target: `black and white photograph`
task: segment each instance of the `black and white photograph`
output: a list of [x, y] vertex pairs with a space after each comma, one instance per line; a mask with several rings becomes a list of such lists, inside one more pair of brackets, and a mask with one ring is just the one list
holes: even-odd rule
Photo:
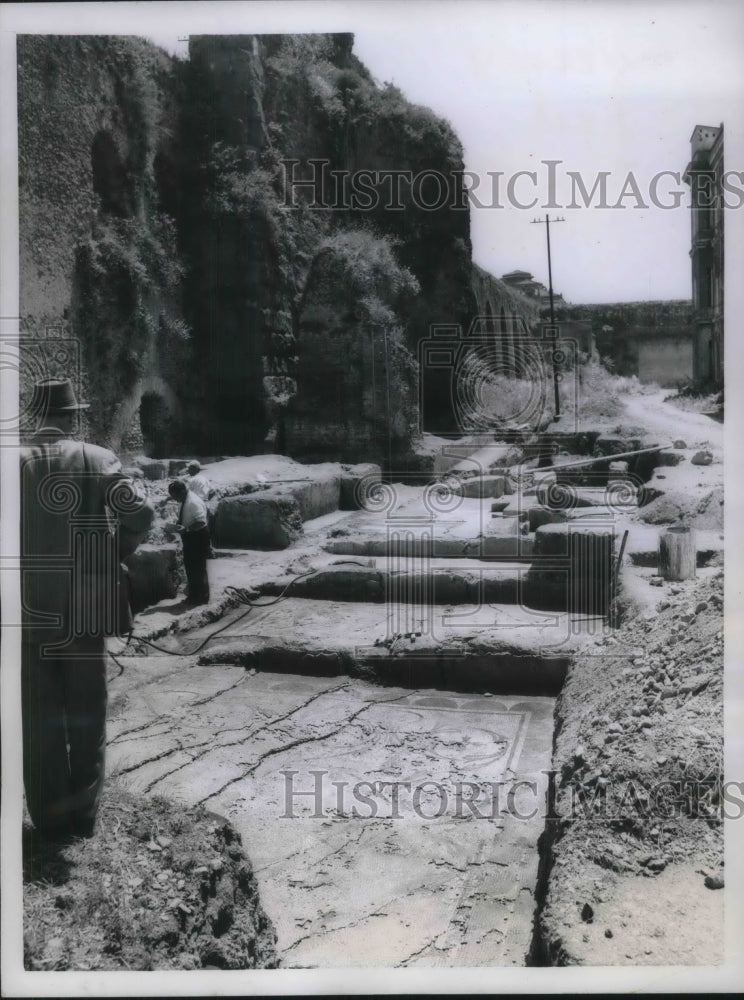
[[2, 646], [2, 967], [6, 996], [503, 992], [726, 992], [741, 982], [744, 793], [741, 592], [740, 324], [744, 275], [744, 7], [727, 0], [279, 3], [2, 4], [2, 269], [0, 403]]

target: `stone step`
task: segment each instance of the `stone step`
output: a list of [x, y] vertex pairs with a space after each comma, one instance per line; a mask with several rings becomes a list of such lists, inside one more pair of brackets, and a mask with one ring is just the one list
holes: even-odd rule
[[371, 534], [361, 534], [329, 540], [324, 547], [326, 551], [339, 555], [386, 556], [393, 554], [410, 557], [471, 558], [482, 558], [501, 559], [508, 561], [531, 560], [533, 541], [530, 537], [515, 534], [466, 537], [451, 537], [422, 532], [418, 534], [401, 535], [393, 533], [376, 537]]
[[[460, 690], [548, 693], [559, 691], [569, 662], [575, 651], [605, 633], [607, 626], [601, 618], [535, 611], [515, 605], [462, 605], [452, 608], [403, 604], [347, 603], [290, 597], [265, 609], [256, 608], [246, 620], [243, 608], [230, 612], [220, 624], [228, 626], [199, 653], [199, 663], [237, 664], [256, 669], [329, 676], [348, 674], [414, 687], [431, 686]], [[160, 644], [185, 656], [215, 630], [213, 624], [184, 635], [170, 634]]]
[[608, 507], [631, 514], [638, 506], [638, 491], [631, 481], [620, 481], [607, 486], [590, 487], [586, 486], [575, 486], [559, 483], [548, 484], [543, 482], [536, 488], [536, 498], [539, 505], [552, 509], [570, 509], [592, 507]]
[[[380, 557], [367, 560], [373, 565], [362, 565], [341, 561], [324, 566], [313, 565], [314, 573], [294, 581], [290, 574], [267, 582], [257, 588], [264, 595], [280, 595], [290, 588], [292, 598], [350, 602], [362, 602], [448, 606], [498, 604], [560, 610], [569, 610], [569, 594], [586, 590], [588, 586], [571, 587], [575, 574], [568, 558], [541, 557], [529, 562], [497, 562], [469, 560]], [[575, 610], [588, 610], [583, 605]]]
[[505, 495], [513, 494], [513, 487], [507, 477], [503, 475], [476, 475], [475, 477], [463, 479], [454, 488], [454, 492], [460, 496], [470, 498], [492, 498], [497, 499]]
[[[437, 605], [479, 604], [486, 603], [518, 604], [523, 598], [522, 591], [528, 567], [525, 563], [499, 563], [497, 568], [491, 563], [473, 560], [380, 557], [368, 560], [374, 565], [364, 566], [341, 560], [318, 568], [314, 575], [298, 580], [291, 588], [292, 597], [351, 602], [431, 603]], [[283, 577], [262, 586], [261, 592], [269, 595], [282, 593], [291, 577]]]

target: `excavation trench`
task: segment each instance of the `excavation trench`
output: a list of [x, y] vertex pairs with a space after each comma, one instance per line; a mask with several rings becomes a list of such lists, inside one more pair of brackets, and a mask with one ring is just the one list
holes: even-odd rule
[[[211, 650], [183, 659], [177, 656], [128, 657], [120, 695], [112, 684], [112, 700], [127, 705], [111, 719], [109, 758], [112, 769], [133, 789], [196, 803], [228, 818], [237, 828], [255, 868], [263, 904], [276, 928], [283, 967], [406, 966], [523, 966], [531, 959], [538, 893], [538, 840], [545, 827], [545, 806], [552, 752], [554, 704], [572, 656], [569, 650], [454, 648], [416, 651], [417, 637], [389, 648], [368, 643], [336, 649], [302, 641], [300, 614], [308, 602], [297, 601], [297, 645], [270, 638], [272, 613], [265, 612], [249, 637], [239, 615]], [[285, 627], [293, 622], [293, 605], [281, 609]], [[367, 608], [345, 605], [363, 624]]]
[[281, 571], [265, 570], [259, 581], [255, 553], [216, 560], [212, 576], [251, 585], [258, 607], [219, 606], [220, 619], [164, 632], [159, 651], [140, 649], [121, 679], [119, 709], [111, 720], [110, 759], [114, 770], [134, 789], [201, 804], [233, 822], [255, 867], [263, 904], [276, 928], [284, 967], [523, 966], [540, 959], [535, 937], [540, 900], [539, 841], [546, 828], [546, 801], [552, 757], [555, 703], [575, 654], [605, 630], [614, 563], [612, 531], [574, 526], [571, 546], [564, 523], [547, 523], [537, 535], [523, 515], [541, 499], [526, 497], [509, 518], [481, 496], [464, 496], [452, 515], [447, 509], [432, 518], [420, 491], [401, 486], [388, 514], [356, 510], [314, 536]]

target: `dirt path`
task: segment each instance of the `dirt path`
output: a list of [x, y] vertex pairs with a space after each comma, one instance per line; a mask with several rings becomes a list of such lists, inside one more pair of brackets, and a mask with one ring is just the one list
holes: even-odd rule
[[664, 401], [670, 391], [661, 389], [658, 393], [627, 396], [622, 398], [627, 420], [631, 424], [643, 427], [646, 434], [651, 436], [658, 435], [670, 441], [682, 439], [689, 448], [707, 446], [713, 449], [723, 450], [723, 424], [716, 421], [706, 415], [682, 410]]

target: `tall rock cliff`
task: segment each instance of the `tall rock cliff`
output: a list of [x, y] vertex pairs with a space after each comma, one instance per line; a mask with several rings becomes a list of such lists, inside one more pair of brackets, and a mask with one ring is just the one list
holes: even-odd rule
[[19, 38], [19, 130], [21, 209], [21, 311], [24, 334], [39, 342], [55, 331], [79, 346], [81, 386], [92, 403], [89, 433], [117, 448], [161, 455], [188, 450], [204, 454], [279, 451], [301, 458], [375, 459], [393, 462], [410, 451], [420, 428], [420, 399], [428, 394], [427, 413], [448, 412], [430, 373], [419, 371], [420, 348], [434, 324], [466, 328], [479, 304], [472, 283], [468, 209], [461, 187], [462, 149], [450, 126], [426, 109], [411, 105], [395, 87], [378, 85], [353, 52], [352, 35], [192, 36], [188, 60], [177, 60], [137, 38], [28, 36]]
[[179, 80], [170, 56], [140, 39], [35, 35], [18, 37], [18, 85], [21, 332], [24, 352], [22, 403], [28, 398], [28, 384], [34, 376], [69, 374], [78, 384], [78, 389], [91, 403], [89, 432], [103, 442], [151, 450], [176, 446], [180, 388], [188, 365], [188, 332], [181, 314], [181, 273], [174, 222], [162, 203], [163, 163], [167, 161], [179, 103]]

